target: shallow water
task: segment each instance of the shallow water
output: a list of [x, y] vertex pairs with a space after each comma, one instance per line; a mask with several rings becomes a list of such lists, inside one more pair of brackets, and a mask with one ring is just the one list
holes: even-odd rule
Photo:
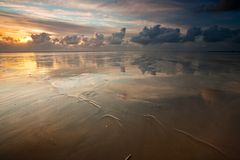
[[159, 160], [194, 159], [198, 160], [207, 159], [215, 160], [226, 159], [240, 159], [240, 124], [240, 55], [228, 53], [176, 53], [166, 52], [162, 53], [148, 52], [101, 52], [75, 53], [0, 53], [0, 160], [22, 159], [26, 160], [51, 159], [69, 159], [94, 160], [98, 159], [113, 160], [123, 160], [127, 157], [134, 160]]

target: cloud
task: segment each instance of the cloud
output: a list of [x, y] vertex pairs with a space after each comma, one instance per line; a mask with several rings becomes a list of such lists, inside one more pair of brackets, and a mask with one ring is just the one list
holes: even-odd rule
[[234, 38], [233, 36], [232, 41], [236, 43], [240, 43], [240, 30], [236, 30], [234, 33]]
[[203, 36], [203, 40], [207, 42], [217, 42], [221, 41], [230, 40], [235, 37], [234, 33], [237, 32], [237, 31], [226, 28], [221, 27], [217, 26], [213, 26], [211, 27], [210, 27], [205, 30], [204, 29]]
[[89, 46], [91, 47], [96, 46], [94, 47], [98, 46], [101, 46], [105, 44], [105, 39], [104, 34], [98, 33], [94, 33], [93, 37], [91, 38], [90, 38], [86, 36], [81, 36], [81, 40], [80, 45], [83, 46]]
[[19, 43], [19, 40], [17, 39], [12, 38], [14, 37], [5, 36], [1, 36], [0, 34], [0, 40], [5, 41], [7, 43]]
[[202, 11], [218, 11], [216, 12], [221, 11], [235, 11], [240, 10], [240, 1], [238, 0], [219, 0], [217, 3], [208, 5], [202, 5], [201, 8]]
[[[43, 32], [44, 33], [37, 34], [33, 34], [31, 35], [32, 41], [27, 44], [29, 45], [39, 49], [41, 47], [48, 49], [46, 48], [53, 48], [66, 47], [71, 46], [71, 48], [73, 47], [90, 46], [88, 47], [95, 46], [101, 46], [106, 44], [105, 38], [104, 34], [100, 33], [94, 33], [94, 34], [90, 39], [88, 36], [76, 34], [72, 35], [67, 35], [61, 38], [62, 37], [58, 37], [52, 36], [51, 38], [51, 35], [47, 33]], [[109, 42], [107, 43], [114, 44], [121, 44], [123, 41], [125, 36], [126, 30], [126, 28], [122, 28], [120, 32], [118, 32], [112, 33], [112, 35]]]
[[190, 26], [207, 26], [216, 24], [221, 25], [235, 27], [239, 25], [238, 19], [239, 15], [237, 14], [227, 13], [230, 15], [224, 15], [208, 13], [203, 14], [195, 11], [196, 7], [200, 4], [205, 4], [205, 6], [217, 6], [217, 0], [140, 0], [88, 0], [84, 1], [74, 0], [70, 0], [67, 4], [60, 0], [53, 1], [49, 0], [29, 1], [31, 0], [10, 0], [12, 1], [3, 0], [0, 3], [0, 12], [6, 12], [10, 14], [18, 14], [24, 17], [20, 21], [17, 17], [15, 23], [10, 24], [10, 21], [2, 20], [6, 23], [0, 25], [0, 29], [4, 24], [6, 29], [9, 25], [13, 27], [17, 25], [21, 27], [21, 30], [27, 30], [28, 33], [36, 33], [30, 29], [40, 29], [45, 32], [51, 32], [61, 36], [66, 35], [72, 35], [80, 33], [88, 36], [94, 32], [100, 32], [106, 34], [110, 34], [117, 28], [124, 26], [128, 28], [128, 33], [132, 31], [135, 35], [138, 29], [147, 26], [153, 25], [161, 22], [162, 25], [167, 26], [172, 26], [176, 28], [183, 28]]
[[67, 35], [73, 35], [81, 33], [82, 34], [88, 35], [95, 32], [107, 33], [111, 33], [113, 28], [109, 27], [103, 27], [99, 26], [97, 27], [93, 25], [90, 26], [71, 23], [62, 21], [45, 19], [38, 19], [15, 13], [9, 13], [0, 11], [0, 19], [5, 22], [0, 24], [0, 32], [8, 32], [13, 33], [17, 36], [23, 32], [23, 31], [27, 33], [24, 36], [28, 35], [32, 33], [40, 33], [44, 32], [62, 36]]
[[240, 41], [240, 29], [234, 29], [223, 27], [222, 27], [215, 25], [216, 26], [211, 26], [204, 29], [199, 27], [193, 27], [189, 28], [185, 37], [184, 36], [184, 41], [196, 41], [197, 36], [198, 37], [201, 37], [203, 42], [232, 42], [239, 43]]
[[[187, 47], [196, 49], [197, 47], [200, 48], [224, 48], [222, 49], [231, 48], [240, 48], [236, 46], [240, 43], [240, 29], [233, 29], [224, 27], [214, 26], [209, 27], [205, 28], [197, 27], [191, 27], [187, 30], [186, 34], [182, 33], [180, 29], [176, 28], [161, 27], [161, 25], [156, 25], [152, 27], [144, 27], [142, 31], [138, 34], [129, 39], [133, 42], [144, 45], [153, 44], [162, 44], [154, 46], [160, 46], [163, 48], [187, 48]], [[51, 34], [45, 32], [37, 34], [31, 34], [32, 41], [25, 43], [18, 43], [14, 38], [8, 37], [4, 35], [0, 35], [0, 51], [45, 51], [76, 50], [96, 48], [101, 46], [101, 48], [109, 47], [113, 46], [116, 47], [118, 45], [111, 45], [112, 44], [123, 44], [126, 32], [126, 28], [122, 28], [120, 32], [114, 32], [110, 38], [105, 38], [104, 34], [100, 33], [96, 33], [90, 38], [87, 36], [77, 34], [71, 35], [67, 35], [61, 38]], [[139, 46], [133, 43], [129, 43], [129, 47]], [[122, 47], [125, 45], [119, 45], [118, 46]], [[146, 45], [144, 48], [148, 48]], [[150, 48], [153, 46], [149, 46], [149, 50]], [[192, 43], [185, 43], [190, 42]]]
[[81, 37], [77, 35], [68, 35], [64, 37], [60, 42], [65, 45], [78, 45], [80, 43], [81, 39]]
[[202, 33], [202, 29], [199, 27], [193, 27], [189, 28], [184, 39], [184, 41], [195, 41], [196, 37], [201, 35]]
[[100, 33], [95, 33], [92, 39], [90, 39], [90, 45], [93, 46], [100, 46], [104, 44], [104, 35]]
[[32, 41], [32, 43], [37, 44], [46, 43], [50, 43], [50, 41], [51, 39], [49, 34], [47, 33], [42, 33], [38, 34], [33, 34], [31, 35]]
[[[34, 34], [31, 35], [32, 41], [30, 41], [24, 45], [23, 46], [23, 47], [19, 49], [21, 50], [25, 50], [36, 51], [34, 50], [41, 51], [46, 51], [55, 49], [59, 47], [59, 45], [55, 44], [53, 40], [50, 36], [50, 34], [43, 32], [44, 33]], [[28, 47], [25, 47], [26, 46]]]
[[122, 43], [126, 33], [126, 28], [122, 28], [120, 32], [118, 32], [112, 33], [112, 36], [110, 38], [110, 43], [113, 44], [121, 44]]
[[126, 30], [126, 28], [122, 28], [120, 32], [116, 32], [112, 34], [111, 41], [107, 42], [106, 42], [104, 34], [100, 33], [94, 33], [94, 34], [90, 39], [88, 36], [76, 34], [74, 35], [67, 35], [61, 38], [51, 34], [43, 32], [43, 33], [36, 34], [32, 34], [30, 35], [32, 40], [26, 43], [20, 44], [15, 42], [13, 38], [0, 35], [0, 52], [13, 51], [50, 51], [71, 50], [78, 50], [89, 48], [89, 49], [102, 46], [108, 46], [104, 44], [121, 44], [123, 41], [125, 36]]
[[178, 28], [174, 29], [170, 28], [161, 27], [161, 25], [155, 25], [155, 26], [148, 28], [149, 27], [144, 27], [144, 29], [137, 35], [132, 37], [131, 41], [134, 42], [145, 45], [150, 44], [163, 43], [170, 42], [168, 43], [175, 42], [179, 42], [181, 39], [180, 29]]
[[131, 39], [132, 42], [138, 43], [144, 45], [152, 44], [167, 43], [178, 43], [191, 42], [195, 42], [196, 40], [206, 42], [223, 42], [240, 43], [240, 29], [233, 29], [222, 27], [217, 26], [212, 26], [204, 29], [200, 27], [191, 27], [188, 29], [186, 34], [181, 33], [180, 29], [176, 28], [176, 29], [162, 27], [159, 25], [155, 25], [155, 26], [148, 28], [149, 27], [144, 27], [142, 31], [137, 35], [133, 36]]
[[240, 10], [240, 1], [238, 0], [221, 0], [217, 6], [216, 5], [216, 10], [221, 11], [227, 11], [236, 10]]

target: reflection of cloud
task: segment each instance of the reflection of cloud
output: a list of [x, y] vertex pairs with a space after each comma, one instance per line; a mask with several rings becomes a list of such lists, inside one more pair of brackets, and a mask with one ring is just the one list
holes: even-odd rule
[[124, 64], [123, 64], [119, 66], [121, 67], [120, 68], [121, 72], [126, 72], [126, 69]]
[[[128, 79], [127, 83], [123, 82], [126, 80], [124, 78], [122, 83], [122, 81], [115, 81], [114, 85], [109, 85], [109, 90], [118, 95], [120, 99], [121, 98], [126, 100], [143, 101], [147, 100], [145, 101], [151, 100], [158, 99], [163, 96], [173, 92], [176, 89], [172, 85], [161, 83], [156, 84], [155, 82], [151, 81], [150, 83], [144, 79]], [[155, 86], [157, 85], [158, 87]]]
[[36, 55], [35, 58], [36, 63], [38, 68], [52, 68], [54, 63], [54, 56], [52, 55]]
[[147, 73], [151, 74], [158, 73], [163, 73], [171, 75], [189, 74], [196, 75], [202, 75], [206, 76], [207, 75], [214, 74], [218, 75], [220, 73], [230, 73], [234, 71], [237, 71], [237, 67], [232, 65], [232, 64], [236, 64], [238, 63], [238, 59], [225, 59], [224, 63], [220, 63], [223, 61], [220, 61], [216, 60], [216, 55], [210, 56], [209, 55], [207, 59], [202, 58], [206, 55], [195, 55], [194, 58], [190, 58], [183, 55], [182, 56], [181, 58], [174, 58], [168, 55], [163, 54], [159, 55], [150, 52], [147, 53], [135, 59], [134, 60], [132, 64], [137, 65], [143, 74]]
[[176, 71], [180, 69], [178, 68], [177, 70], [176, 64], [178, 63], [174, 62], [170, 62], [166, 60], [162, 60], [161, 58], [153, 56], [145, 56], [147, 55], [140, 57], [136, 59], [135, 60], [133, 63], [134, 65], [138, 65], [138, 67], [141, 71], [143, 74], [148, 73], [152, 75], [156, 75], [158, 71], [158, 73], [175, 74], [178, 72]]
[[224, 97], [224, 92], [220, 90], [212, 89], [203, 89], [200, 94], [201, 94], [201, 95], [205, 102], [209, 105], [215, 105], [220, 102], [221, 102], [220, 99], [221, 101]]
[[239, 94], [240, 92], [240, 81], [232, 81], [225, 83], [223, 86], [224, 90], [225, 90], [237, 93]]

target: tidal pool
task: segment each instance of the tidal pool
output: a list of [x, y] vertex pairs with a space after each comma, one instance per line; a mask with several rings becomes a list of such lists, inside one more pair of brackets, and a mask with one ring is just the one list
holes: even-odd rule
[[93, 52], [29, 53], [0, 53], [0, 160], [53, 160], [122, 160], [126, 159], [139, 160], [200, 160], [205, 159], [209, 160], [236, 159], [240, 158], [240, 68], [240, 55], [231, 53], [176, 53], [159, 52]]

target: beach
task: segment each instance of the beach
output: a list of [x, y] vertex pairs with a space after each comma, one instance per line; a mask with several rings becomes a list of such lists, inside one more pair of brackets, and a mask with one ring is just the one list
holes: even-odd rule
[[0, 53], [0, 159], [9, 160], [13, 159], [36, 160], [40, 159], [75, 160], [122, 160], [126, 159], [141, 160], [149, 160], [172, 159], [177, 160], [206, 159], [210, 160], [233, 159], [240, 157], [239, 123], [240, 119], [240, 55], [232, 53], [195, 53], [187, 52], [181, 53], [165, 51], [151, 52], [133, 52], [123, 51], [119, 52], [59, 52], [39, 53], [35, 52], [23, 53]]

